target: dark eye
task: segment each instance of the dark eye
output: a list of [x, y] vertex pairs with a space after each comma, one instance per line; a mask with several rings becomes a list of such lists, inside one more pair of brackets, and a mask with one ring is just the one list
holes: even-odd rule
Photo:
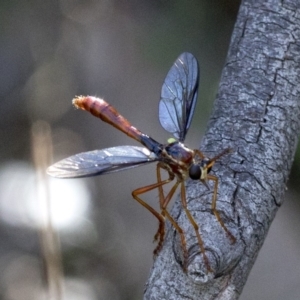
[[201, 170], [199, 165], [197, 165], [193, 164], [193, 166], [192, 164], [189, 170], [189, 175], [191, 179], [196, 180], [200, 179], [201, 175]]

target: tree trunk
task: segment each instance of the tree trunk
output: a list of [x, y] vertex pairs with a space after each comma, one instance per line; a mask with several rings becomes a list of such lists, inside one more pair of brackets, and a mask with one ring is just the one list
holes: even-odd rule
[[202, 183], [187, 181], [187, 195], [188, 207], [198, 224], [212, 272], [208, 271], [192, 227], [183, 211], [179, 197], [172, 210], [172, 214], [184, 231], [186, 236], [189, 258], [187, 274], [183, 272], [180, 239], [176, 231], [169, 224], [165, 243], [161, 252], [156, 259], [146, 286], [144, 299], [211, 299], [225, 300], [238, 299], [253, 264], [266, 236], [271, 223], [282, 202], [297, 143], [300, 125], [300, 5], [298, 1], [258, 0], [246, 0], [242, 2], [234, 30], [216, 101], [209, 125], [200, 148], [207, 156], [213, 156], [228, 147], [233, 149], [232, 153], [221, 158], [213, 168], [212, 173], [219, 178], [217, 208], [226, 226], [237, 240], [233, 244], [211, 211], [212, 185], [209, 191]]

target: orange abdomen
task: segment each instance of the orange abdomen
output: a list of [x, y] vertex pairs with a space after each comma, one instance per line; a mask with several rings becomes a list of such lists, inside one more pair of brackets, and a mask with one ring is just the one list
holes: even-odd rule
[[73, 105], [77, 108], [88, 111], [89, 112], [103, 121], [113, 126], [126, 134], [130, 137], [140, 142], [142, 133], [137, 129], [126, 119], [112, 106], [102, 99], [96, 97], [90, 96], [78, 96], [73, 99]]

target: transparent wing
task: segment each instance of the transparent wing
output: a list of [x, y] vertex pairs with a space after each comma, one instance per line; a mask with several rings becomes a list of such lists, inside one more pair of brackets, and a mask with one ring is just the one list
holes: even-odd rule
[[54, 177], [61, 178], [73, 178], [93, 176], [97, 175], [110, 173], [139, 166], [145, 164], [155, 161], [158, 159], [156, 155], [144, 147], [130, 146], [120, 146], [118, 147], [114, 147], [77, 154], [68, 158], [62, 160], [49, 167], [47, 170], [48, 174]]
[[191, 122], [197, 98], [199, 77], [199, 68], [197, 60], [192, 54], [185, 52], [179, 56], [169, 71], [165, 79], [161, 92], [161, 98], [159, 104], [159, 119], [162, 126], [165, 130], [173, 134], [174, 137], [180, 141], [183, 142]]

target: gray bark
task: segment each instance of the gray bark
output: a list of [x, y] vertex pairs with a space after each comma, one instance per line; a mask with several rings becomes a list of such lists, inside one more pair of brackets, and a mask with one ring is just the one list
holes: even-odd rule
[[207, 156], [213, 156], [227, 147], [233, 148], [233, 152], [217, 162], [212, 171], [219, 179], [217, 207], [227, 227], [237, 239], [236, 243], [232, 243], [211, 212], [212, 188], [209, 192], [201, 183], [187, 181], [188, 207], [197, 221], [205, 245], [207, 257], [214, 272], [208, 272], [191, 225], [181, 208], [179, 197], [172, 210], [172, 214], [185, 231], [189, 254], [188, 273], [184, 273], [180, 265], [182, 256], [179, 237], [174, 228], [168, 226], [167, 236], [162, 251], [156, 259], [146, 286], [144, 299], [216, 299], [221, 300], [238, 299], [253, 264], [266, 236], [271, 223], [282, 202], [297, 143], [300, 126], [300, 3], [296, 1], [260, 0], [245, 0], [241, 5], [232, 38], [217, 97], [208, 128], [200, 148]]

